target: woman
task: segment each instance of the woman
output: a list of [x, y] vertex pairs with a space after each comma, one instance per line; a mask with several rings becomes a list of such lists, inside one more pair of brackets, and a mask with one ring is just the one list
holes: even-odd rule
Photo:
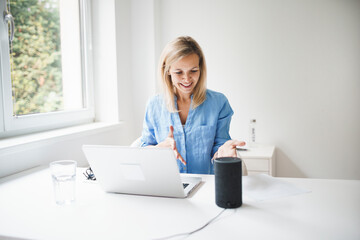
[[231, 156], [236, 157], [236, 146], [242, 146], [246, 144], [241, 141], [231, 140], [229, 133], [230, 122], [233, 112], [231, 107], [227, 99], [223, 94], [210, 90], [206, 89], [206, 63], [202, 50], [196, 41], [189, 36], [177, 38], [166, 46], [161, 55], [158, 69], [164, 94], [155, 96], [149, 100], [146, 109], [141, 141], [143, 146], [164, 147], [169, 147], [173, 149], [176, 155], [180, 172], [187, 173], [191, 173], [208, 174], [213, 173], [213, 166], [212, 159], [218, 157]]

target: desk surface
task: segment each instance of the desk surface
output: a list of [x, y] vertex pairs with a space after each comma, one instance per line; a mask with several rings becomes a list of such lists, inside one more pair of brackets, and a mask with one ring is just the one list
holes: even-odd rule
[[[59, 206], [54, 203], [52, 186], [50, 174], [48, 169], [41, 169], [6, 178], [0, 180], [0, 239], [144, 239], [159, 238], [196, 229], [218, 214], [222, 209], [216, 206], [214, 190], [214, 177], [210, 175], [201, 175], [204, 181], [198, 190], [187, 199], [177, 199], [104, 193], [97, 184], [84, 182], [82, 175], [82, 169], [78, 169], [77, 186], [77, 201], [74, 205]], [[243, 206], [237, 209], [228, 209], [214, 222], [201, 231], [191, 235], [186, 239], [360, 239], [360, 181], [351, 180], [289, 179], [284, 180], [312, 191], [309, 193], [263, 201], [256, 201], [246, 197], [246, 189], [244, 189]]]

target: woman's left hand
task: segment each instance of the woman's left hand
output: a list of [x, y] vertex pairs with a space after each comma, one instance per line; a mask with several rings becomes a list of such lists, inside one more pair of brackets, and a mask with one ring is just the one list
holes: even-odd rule
[[237, 157], [236, 148], [236, 146], [244, 146], [246, 143], [244, 141], [234, 140], [229, 140], [226, 142], [220, 147], [219, 148], [217, 152], [217, 158], [222, 157]]

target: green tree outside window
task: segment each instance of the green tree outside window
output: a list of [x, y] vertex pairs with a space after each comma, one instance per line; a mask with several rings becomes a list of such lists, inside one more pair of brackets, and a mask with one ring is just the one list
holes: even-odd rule
[[11, 73], [14, 110], [14, 115], [20, 115], [58, 111], [63, 109], [62, 82], [61, 59], [60, 24], [58, 0], [17, 0], [15, 1], [10, 1], [10, 10], [14, 18], [15, 26], [15, 35], [12, 43], [10, 52], [11, 58]]

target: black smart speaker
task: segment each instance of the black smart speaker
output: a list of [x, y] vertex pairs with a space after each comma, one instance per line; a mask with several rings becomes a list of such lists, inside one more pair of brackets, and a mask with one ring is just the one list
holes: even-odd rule
[[232, 157], [225, 157], [221, 158], [214, 159], [215, 188], [215, 199], [217, 206], [224, 208], [236, 208], [242, 206], [242, 161], [240, 158]]

